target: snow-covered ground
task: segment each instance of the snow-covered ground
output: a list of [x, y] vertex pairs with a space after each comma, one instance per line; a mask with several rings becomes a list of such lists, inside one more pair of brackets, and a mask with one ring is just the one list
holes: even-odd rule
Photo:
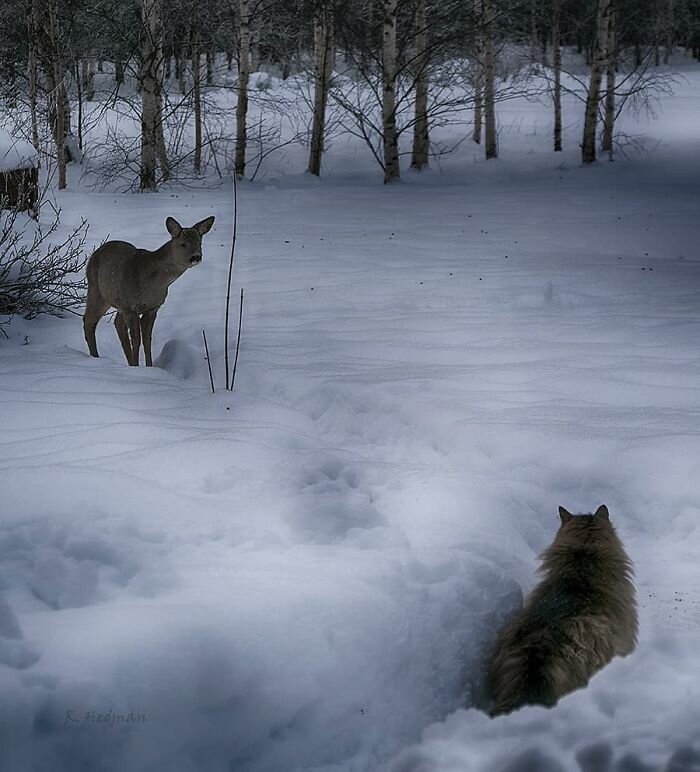
[[[232, 219], [231, 190], [170, 189], [147, 197], [71, 189], [60, 196], [66, 230], [86, 216], [93, 244], [112, 236], [153, 248], [165, 240], [164, 218], [171, 214], [187, 225], [213, 213], [217, 224], [205, 240], [204, 262], [176, 281], [154, 329], [159, 368], [128, 368], [108, 318], [97, 328], [101, 359], [88, 358], [79, 318], [14, 320], [0, 349], [0, 508], [0, 771], [5, 772], [267, 772], [622, 771], [700, 770], [700, 532], [700, 264], [698, 243], [700, 72], [690, 70], [654, 121], [628, 119], [624, 129], [646, 143], [647, 153], [585, 169], [578, 167], [578, 106], [569, 103], [566, 153], [551, 154], [547, 106], [513, 101], [501, 107], [501, 160], [484, 163], [469, 145], [431, 171], [386, 189], [359, 144], [335, 142], [321, 181], [272, 166], [262, 184], [241, 184], [235, 288], [245, 286], [245, 314], [235, 393], [223, 391], [223, 305]], [[641, 629], [637, 652], [612, 664], [551, 711], [532, 707], [493, 721], [478, 709], [485, 656], [500, 624], [535, 581], [536, 555], [555, 535], [558, 505], [587, 512], [605, 502], [636, 566]], [[218, 391], [210, 394], [201, 330], [207, 330]]]

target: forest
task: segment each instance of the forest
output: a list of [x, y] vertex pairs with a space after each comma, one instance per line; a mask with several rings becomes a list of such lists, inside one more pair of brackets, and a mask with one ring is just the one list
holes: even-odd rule
[[[700, 4], [699, 0], [3, 0], [0, 7], [0, 772], [696, 772], [700, 767], [700, 528], [700, 409], [698, 205], [700, 198]], [[564, 694], [519, 704], [494, 697], [494, 652], [538, 591], [540, 557], [567, 525], [588, 514], [623, 544], [625, 641], [598, 656], [601, 613], [548, 650], [556, 663], [593, 656], [598, 664]], [[577, 554], [579, 578], [532, 616], [536, 630], [555, 641], [555, 626], [601, 574], [588, 542]]]

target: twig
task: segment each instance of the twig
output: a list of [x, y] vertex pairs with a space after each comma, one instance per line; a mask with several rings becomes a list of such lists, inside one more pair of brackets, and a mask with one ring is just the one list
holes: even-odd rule
[[202, 330], [202, 333], [204, 341], [205, 352], [207, 361], [210, 380], [211, 387], [213, 395], [215, 392], [215, 388], [212, 370], [207, 341], [206, 335], [204, 330]]
[[229, 390], [229, 346], [228, 342], [229, 334], [229, 322], [230, 302], [231, 286], [237, 230], [237, 177], [235, 173], [233, 175], [233, 230], [228, 275], [225, 314], [224, 347], [224, 354], [226, 378], [226, 390]]
[[231, 391], [233, 391], [239, 353], [240, 345], [242, 321], [244, 291], [242, 287], [240, 293], [239, 317], [238, 332], [234, 364], [231, 382]]

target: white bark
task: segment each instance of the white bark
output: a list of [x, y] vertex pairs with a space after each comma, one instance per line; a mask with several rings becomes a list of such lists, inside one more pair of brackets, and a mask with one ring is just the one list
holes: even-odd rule
[[498, 154], [495, 109], [495, 43], [494, 39], [495, 31], [494, 27], [495, 23], [492, 0], [482, 0], [482, 24], [484, 31], [484, 121], [485, 143], [485, 159], [497, 158]]
[[142, 105], [141, 126], [141, 145], [140, 188], [143, 192], [156, 190], [156, 159], [158, 135], [157, 127], [159, 114], [158, 63], [161, 34], [160, 0], [142, 0], [141, 60], [140, 85]]
[[591, 72], [585, 113], [582, 146], [582, 162], [586, 164], [594, 162], [596, 158], [596, 132], [598, 108], [600, 97], [602, 75], [607, 63], [608, 32], [612, 10], [613, 0], [599, 0], [598, 8], [596, 41], [591, 66]]
[[[476, 36], [476, 45], [474, 71], [474, 107], [472, 140], [477, 144], [481, 144], [481, 140], [483, 117], [483, 57], [484, 53], [483, 36], [483, 29], [477, 29]], [[481, 19], [481, 0], [474, 0], [474, 11], [476, 19]]]
[[50, 0], [48, 6], [50, 42], [51, 48], [53, 89], [49, 98], [53, 100], [55, 118], [54, 125], [55, 129], [54, 136], [56, 146], [59, 190], [66, 189], [66, 149], [65, 145], [66, 125], [66, 117], [65, 104], [67, 100], [65, 85], [65, 73], [62, 61], [60, 46], [60, 38], [56, 0]]
[[31, 124], [31, 128], [32, 144], [38, 152], [40, 148], [39, 141], [37, 107], [38, 77], [37, 56], [37, 46], [36, 41], [37, 33], [36, 12], [36, 0], [31, 0], [27, 10], [27, 26], [29, 46], [28, 67], [29, 101]]
[[316, 176], [320, 176], [322, 154], [324, 149], [324, 142], [326, 111], [328, 96], [328, 92], [334, 64], [334, 19], [333, 10], [326, 6], [320, 6], [314, 17], [314, 105], [308, 171]]
[[202, 122], [201, 99], [201, 52], [199, 22], [199, 1], [195, 0], [193, 7], [192, 34], [192, 60], [194, 115], [194, 150], [193, 165], [195, 174], [199, 175], [201, 171], [202, 143]]
[[246, 124], [248, 105], [248, 90], [250, 71], [250, 0], [240, 0], [239, 56], [238, 87], [238, 93], [236, 111], [236, 144], [234, 166], [234, 171], [237, 177], [241, 178], [245, 175], [247, 132]]
[[554, 78], [554, 88], [553, 92], [554, 108], [554, 151], [562, 151], [562, 118], [561, 95], [561, 35], [560, 30], [561, 8], [561, 0], [553, 0], [552, 29], [553, 62]]
[[428, 78], [428, 66], [429, 62], [426, 0], [418, 0], [416, 11], [416, 21], [415, 40], [416, 52], [415, 107], [413, 145], [411, 167], [420, 171], [429, 164], [429, 133], [428, 110], [429, 83]]
[[384, 180], [385, 184], [400, 180], [400, 172], [398, 150], [398, 140], [396, 120], [396, 84], [397, 62], [397, 0], [383, 0], [383, 95], [382, 112], [383, 146]]
[[608, 153], [610, 160], [612, 160], [613, 148], [613, 138], [615, 115], [615, 88], [616, 84], [615, 69], [615, 55], [616, 43], [615, 14], [612, 12], [608, 28], [606, 86], [604, 120], [601, 144], [601, 150]]

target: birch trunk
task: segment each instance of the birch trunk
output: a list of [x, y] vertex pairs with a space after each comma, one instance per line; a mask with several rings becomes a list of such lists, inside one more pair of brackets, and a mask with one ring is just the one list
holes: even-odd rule
[[382, 115], [384, 172], [384, 184], [400, 180], [400, 172], [398, 150], [398, 139], [396, 121], [396, 84], [397, 62], [397, 0], [383, 0], [383, 92]]
[[142, 191], [156, 191], [156, 158], [158, 135], [157, 127], [158, 121], [158, 55], [161, 35], [160, 4], [159, 0], [142, 0], [141, 62], [140, 85], [142, 105], [141, 118], [141, 144], [140, 187]]
[[240, 0], [239, 58], [238, 89], [236, 112], [236, 144], [234, 166], [234, 172], [239, 179], [245, 176], [246, 156], [247, 130], [246, 124], [248, 105], [248, 91], [250, 71], [250, 0]]
[[485, 141], [485, 156], [487, 160], [498, 157], [495, 110], [495, 64], [494, 19], [493, 8], [491, 0], [482, 0], [482, 24], [484, 31], [484, 119]]
[[206, 61], [206, 86], [213, 86], [214, 82], [214, 54], [208, 50], [205, 55]]
[[602, 75], [607, 63], [607, 50], [610, 19], [612, 12], [612, 0], [599, 0], [597, 19], [597, 29], [595, 45], [591, 68], [590, 80], [586, 104], [582, 144], [582, 163], [588, 164], [596, 161], [596, 134], [597, 118], [601, 87]]
[[83, 95], [85, 101], [93, 101], [95, 96], [94, 80], [95, 72], [95, 64], [94, 60], [88, 57], [81, 60], [81, 84]]
[[165, 74], [164, 55], [162, 41], [162, 17], [161, 17], [160, 37], [157, 49], [156, 70], [156, 151], [161, 171], [161, 177], [164, 182], [170, 179], [170, 166], [165, 143], [164, 132], [164, 119], [163, 102], [165, 89], [164, 72]]
[[66, 189], [66, 149], [65, 144], [66, 124], [65, 102], [67, 98], [65, 87], [65, 76], [60, 47], [60, 38], [56, 0], [50, 0], [48, 5], [49, 25], [49, 31], [51, 42], [52, 74], [53, 86], [51, 98], [55, 101], [55, 120], [54, 125], [55, 129], [54, 136], [56, 147], [58, 175], [58, 190]]
[[560, 31], [561, 11], [561, 0], [553, 0], [552, 31], [553, 62], [554, 78], [554, 89], [553, 93], [554, 107], [554, 151], [558, 152], [562, 151], [562, 119], [561, 96], [561, 35]]
[[411, 167], [420, 171], [429, 164], [429, 141], [428, 98], [429, 94], [428, 69], [429, 63], [426, 0], [418, 0], [416, 11], [416, 29], [415, 34], [416, 56], [416, 65], [417, 69], [415, 85], [416, 90], [413, 145]]
[[193, 87], [194, 113], [194, 157], [193, 161], [194, 171], [197, 176], [201, 173], [202, 139], [201, 91], [201, 60], [199, 26], [199, 4], [195, 1], [193, 10], [192, 55]]
[[325, 6], [320, 6], [317, 11], [314, 18], [314, 105], [308, 171], [316, 176], [320, 175], [322, 155], [324, 147], [325, 122], [328, 93], [334, 62], [334, 17], [333, 10]]
[[83, 103], [84, 95], [83, 90], [86, 73], [86, 67], [84, 71], [82, 66], [86, 63], [84, 59], [80, 64], [76, 62], [74, 74], [77, 94], [77, 122], [78, 146], [82, 151], [83, 145]]
[[[474, 122], [472, 137], [473, 141], [477, 144], [481, 144], [481, 140], [483, 117], [483, 56], [484, 52], [483, 37], [483, 30], [479, 28], [476, 33], [476, 42], [474, 77], [474, 114], [473, 118]], [[474, 13], [476, 19], [481, 19], [481, 0], [474, 0]]]
[[27, 10], [27, 26], [29, 47], [28, 60], [28, 78], [32, 144], [38, 152], [40, 148], [39, 139], [37, 109], [38, 75], [37, 58], [37, 48], [36, 39], [37, 35], [36, 14], [36, 0], [30, 0]]
[[616, 32], [615, 15], [613, 11], [611, 15], [608, 29], [607, 52], [606, 88], [604, 121], [601, 145], [601, 151], [609, 153], [609, 159], [613, 161], [613, 136], [615, 116], [615, 64]]
[[186, 74], [186, 68], [185, 64], [186, 56], [184, 51], [180, 50], [177, 55], [176, 62], [176, 75], [178, 82], [180, 91], [182, 95], [185, 95], [187, 91]]

